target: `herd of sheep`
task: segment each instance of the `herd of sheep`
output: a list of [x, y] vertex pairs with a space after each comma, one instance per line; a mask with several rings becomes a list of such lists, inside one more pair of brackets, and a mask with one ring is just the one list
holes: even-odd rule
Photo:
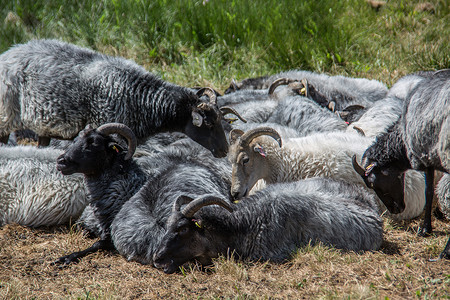
[[[382, 215], [397, 221], [415, 218], [425, 212], [419, 235], [429, 235], [432, 231], [431, 217], [433, 197], [437, 198], [442, 212], [450, 218], [450, 70], [422, 71], [401, 78], [389, 89], [380, 81], [322, 74], [297, 70], [232, 83], [223, 96], [209, 88], [187, 88], [165, 82], [130, 60], [106, 55], [56, 40], [35, 40], [17, 45], [0, 55], [0, 216], [0, 225], [18, 223], [25, 226], [50, 226], [74, 222], [98, 239], [90, 248], [60, 257], [54, 264], [70, 264], [97, 250], [115, 250], [128, 259], [155, 266], [171, 274], [187, 262], [194, 260], [206, 265], [218, 256], [232, 253], [242, 259], [282, 262], [290, 258], [299, 247], [318, 242], [341, 249], [359, 252], [379, 250], [383, 240]], [[38, 146], [16, 144], [22, 134], [35, 139]], [[450, 259], [450, 238], [439, 258]], [[435, 187], [435, 172], [445, 173]]]

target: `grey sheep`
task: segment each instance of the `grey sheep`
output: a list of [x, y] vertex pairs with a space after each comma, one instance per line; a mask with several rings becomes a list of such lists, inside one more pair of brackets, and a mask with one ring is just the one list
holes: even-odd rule
[[75, 221], [80, 215], [87, 204], [86, 192], [83, 180], [83, 176], [79, 175], [68, 178], [61, 175], [56, 168], [55, 161], [62, 151], [58, 149], [50, 148], [41, 149], [31, 146], [17, 146], [15, 147], [0, 147], [0, 226], [11, 223], [15, 223], [25, 226], [35, 227], [67, 224], [71, 221]]
[[[139, 227], [143, 222], [154, 222], [150, 213], [155, 208], [154, 214], [165, 208], [152, 202], [148, 203], [142, 198], [164, 194], [164, 190], [171, 190], [170, 195], [179, 191], [187, 192], [185, 188], [212, 191], [211, 185], [205, 184], [215, 176], [229, 178], [231, 173], [230, 169], [218, 163], [226, 159], [214, 159], [210, 152], [189, 139], [178, 136], [166, 137], [170, 142], [163, 151], [158, 150], [161, 142], [166, 143], [163, 136], [158, 137], [156, 143], [147, 144], [136, 151], [136, 141], [132, 132], [126, 125], [117, 124], [105, 124], [96, 129], [88, 127], [81, 132], [74, 142], [57, 160], [57, 167], [63, 174], [84, 173], [89, 203], [78, 222], [92, 234], [100, 237], [100, 240], [87, 249], [61, 257], [54, 263], [61, 264], [69, 264], [78, 260], [88, 254], [100, 250], [109, 250], [116, 249], [127, 258], [145, 262], [145, 254], [138, 251], [134, 247], [143, 247], [150, 251], [151, 244], [147, 245], [138, 244], [141, 236], [134, 236], [134, 239], [126, 240], [130, 234], [145, 230], [145, 226]], [[195, 162], [203, 158], [204, 163], [210, 162], [209, 169], [214, 169], [214, 173], [209, 173], [203, 178], [200, 173], [194, 172], [200, 170], [199, 163]], [[145, 201], [147, 219], [135, 219], [140, 211], [140, 207], [134, 207], [138, 201]], [[166, 186], [164, 182], [164, 174], [175, 172], [170, 177], [174, 182]], [[115, 132], [127, 139], [129, 145], [124, 147], [119, 138], [115, 137]], [[229, 185], [223, 184], [221, 196], [228, 192]], [[116, 228], [113, 237], [111, 233], [112, 228]], [[168, 204], [168, 213], [172, 204]], [[165, 216], [160, 214], [160, 219]], [[179, 171], [174, 172], [178, 167]]]
[[290, 70], [292, 71], [283, 72], [269, 76], [264, 76], [256, 78], [250, 78], [238, 83], [233, 82], [224, 93], [231, 93], [238, 90], [249, 89], [268, 89], [272, 83], [278, 79], [283, 78], [300, 81], [306, 80], [306, 85], [309, 91], [309, 97], [322, 106], [327, 107], [333, 110], [341, 111], [350, 106], [358, 105], [364, 107], [368, 107], [375, 101], [384, 98], [387, 92], [387, 87], [382, 83], [378, 81], [361, 78], [353, 78], [342, 76], [333, 76], [301, 70]]
[[[296, 137], [305, 136], [314, 132], [337, 131], [347, 130], [348, 126], [341, 118], [327, 109], [320, 106], [314, 101], [303, 96], [301, 88], [295, 82], [291, 83], [286, 87], [276, 88], [282, 84], [286, 84], [289, 82], [285, 82], [272, 84], [266, 94], [266, 98], [263, 97], [264, 94], [259, 90], [244, 90], [223, 96], [218, 98], [231, 98], [236, 94], [240, 95], [247, 94], [247, 101], [239, 102], [237, 104], [229, 103], [232, 101], [224, 101], [224, 104], [231, 106], [243, 116], [248, 122], [247, 124], [237, 121], [232, 123], [231, 127], [243, 130], [247, 130], [254, 127], [254, 123], [265, 123], [264, 126], [274, 126], [271, 124], [278, 124], [295, 130], [297, 132], [291, 137]], [[230, 131], [230, 127], [225, 130]]]
[[[176, 131], [183, 132], [198, 143], [212, 151], [215, 156], [224, 157], [228, 147], [221, 123], [222, 115], [215, 102], [215, 95], [212, 90], [201, 89], [195, 94], [192, 90], [163, 81], [135, 63], [120, 57], [109, 56], [70, 44], [54, 40], [33, 40], [25, 44], [19, 44], [0, 55], [0, 142], [6, 143], [10, 132], [21, 129], [30, 129], [37, 133], [40, 145], [45, 146], [49, 144], [50, 138], [72, 139], [88, 124], [95, 126], [111, 122], [120, 122], [131, 128], [140, 141], [155, 133], [165, 131]], [[211, 102], [204, 102], [199, 98], [206, 92], [211, 98]]]
[[180, 144], [176, 142], [155, 158], [154, 168], [145, 185], [138, 193], [125, 203], [115, 217], [111, 227], [111, 235], [115, 248], [122, 255], [129, 260], [137, 261], [143, 264], [152, 264], [154, 255], [159, 244], [166, 231], [166, 222], [171, 213], [172, 205], [179, 196], [184, 195], [195, 198], [207, 194], [211, 194], [229, 199], [231, 168], [226, 159], [215, 159], [208, 153], [192, 147], [192, 143], [182, 144], [187, 142], [182, 140]]
[[[428, 235], [432, 232], [431, 217], [432, 204], [434, 193], [434, 170], [450, 173], [450, 70], [442, 70], [432, 73], [426, 73], [426, 77], [417, 84], [407, 97], [400, 119], [385, 133], [378, 136], [374, 144], [365, 151], [362, 160], [362, 167], [358, 163], [354, 157], [353, 161], [354, 167], [364, 180], [367, 186], [373, 188], [381, 200], [392, 213], [400, 213], [405, 207], [403, 190], [404, 182], [404, 172], [409, 169], [425, 171], [426, 191], [426, 200], [424, 221], [419, 231], [420, 235]], [[450, 258], [450, 238], [444, 250], [440, 255], [440, 258]]]
[[[282, 262], [290, 258], [299, 247], [320, 242], [334, 247], [356, 251], [365, 250], [377, 250], [381, 246], [383, 233], [382, 222], [376, 211], [373, 197], [361, 189], [343, 182], [320, 178], [315, 178], [289, 183], [272, 185], [243, 200], [234, 205], [230, 205], [227, 200], [213, 195], [204, 196], [193, 200], [189, 197], [181, 197], [174, 204], [172, 212], [167, 222], [167, 230], [153, 259], [155, 267], [162, 268], [167, 273], [173, 273], [183, 264], [194, 259], [205, 265], [211, 263], [212, 258], [233, 253], [242, 259], [247, 259], [255, 261], [268, 260], [275, 262]], [[232, 212], [228, 213], [221, 208], [208, 206], [216, 203]], [[185, 202], [189, 202], [186, 207], [180, 209]]]
[[380, 134], [386, 132], [398, 119], [402, 113], [403, 106], [407, 96], [421, 80], [423, 80], [428, 73], [421, 72], [419, 73], [408, 75], [401, 78], [390, 88], [385, 98], [374, 102], [372, 106], [368, 107], [359, 119], [349, 125], [347, 131], [353, 131], [355, 127], [363, 131], [366, 136], [371, 137], [375, 137]]
[[442, 212], [447, 219], [450, 219], [450, 175], [445, 173], [439, 181], [436, 187], [435, 192], [437, 196], [440, 208]]

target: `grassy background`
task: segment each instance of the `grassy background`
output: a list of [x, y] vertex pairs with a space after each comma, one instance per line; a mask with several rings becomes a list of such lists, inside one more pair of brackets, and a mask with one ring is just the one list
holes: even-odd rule
[[367, 77], [382, 80], [390, 84], [400, 76], [419, 70], [450, 68], [449, 40], [450, 26], [449, 2], [445, 0], [428, 2], [431, 6], [424, 10], [418, 1], [391, 1], [380, 10], [372, 9], [364, 0], [280, 1], [233, 1], [211, 0], [207, 1], [157, 0], [150, 1], [136, 0], [81, 0], [77, 1], [57, 0], [11, 0], [0, 3], [0, 53], [15, 43], [24, 42], [32, 38], [57, 38], [110, 54], [124, 56], [133, 60], [170, 81], [185, 85], [209, 85], [223, 90], [232, 78], [240, 79], [297, 68], [333, 74]]
[[[449, 1], [436, 0], [425, 3], [418, 1], [391, 1], [379, 10], [372, 9], [364, 0], [284, 1], [254, 1], [108, 0], [49, 1], [39, 0], [0, 0], [0, 52], [7, 50], [11, 45], [35, 38], [55, 38], [114, 55], [120, 55], [133, 60], [167, 80], [182, 85], [207, 85], [223, 91], [234, 77], [238, 80], [297, 68], [321, 72], [378, 79], [390, 85], [401, 76], [415, 71], [450, 68], [450, 26]], [[436, 228], [434, 235], [425, 239], [416, 236], [418, 220], [402, 228], [387, 221], [385, 243], [379, 252], [360, 255], [319, 246], [302, 249], [290, 263], [282, 265], [266, 263], [244, 263], [221, 258], [209, 272], [200, 271], [195, 266], [178, 274], [168, 276], [153, 268], [126, 261], [118, 255], [99, 253], [88, 257], [79, 264], [65, 269], [59, 269], [49, 265], [56, 257], [88, 247], [92, 241], [66, 227], [37, 230], [14, 226], [0, 227], [0, 299], [62, 298], [77, 299], [191, 298], [234, 299], [270, 298], [383, 299], [417, 298], [421, 299], [450, 298], [450, 283], [449, 262], [429, 263], [428, 258], [438, 256], [445, 244], [450, 225], [445, 222], [435, 222]]]

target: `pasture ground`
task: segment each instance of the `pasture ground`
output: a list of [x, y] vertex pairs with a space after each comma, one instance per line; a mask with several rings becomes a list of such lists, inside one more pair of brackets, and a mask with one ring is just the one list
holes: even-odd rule
[[[390, 87], [401, 76], [416, 71], [450, 68], [449, 38], [450, 34], [450, 6], [447, 0], [416, 0], [388, 1], [381, 9], [371, 9], [365, 0], [281, 1], [254, 0], [250, 1], [174, 1], [160, 0], [124, 1], [11, 0], [0, 2], [0, 52], [7, 50], [10, 46], [36, 38], [56, 38], [112, 55], [120, 55], [133, 60], [170, 82], [186, 86], [210, 86], [220, 91], [226, 89], [232, 78], [237, 80], [294, 69], [300, 69], [381, 80]], [[450, 228], [449, 222], [434, 221], [434, 235], [427, 238], [416, 237], [419, 220], [402, 226], [385, 221], [385, 242], [380, 252], [359, 254], [347, 253], [321, 246], [302, 248], [289, 263], [279, 265], [271, 263], [248, 263], [220, 257], [212, 267], [202, 270], [193, 264], [177, 274], [167, 275], [153, 267], [127, 261], [118, 254], [102, 252], [88, 256], [78, 264], [61, 269], [50, 265], [58, 257], [88, 247], [94, 242], [70, 227], [31, 229], [15, 225], [0, 227], [0, 299], [242, 299], [312, 298], [335, 299], [450, 299], [450, 261], [429, 262], [429, 258], [436, 258], [444, 247]]]
[[291, 261], [281, 265], [268, 262], [251, 263], [223, 257], [216, 260], [213, 266], [203, 269], [193, 263], [175, 274], [167, 275], [151, 266], [127, 261], [117, 253], [100, 252], [86, 257], [80, 263], [63, 268], [59, 268], [51, 264], [57, 257], [89, 247], [94, 242], [72, 227], [62, 227], [42, 229], [32, 229], [16, 225], [8, 225], [0, 228], [0, 299], [281, 299], [450, 299], [450, 261], [430, 262], [429, 258], [436, 258], [444, 247], [450, 227], [450, 222], [434, 220], [434, 234], [430, 237], [424, 238], [416, 236], [419, 220], [400, 225], [385, 219], [385, 236], [383, 245], [379, 252], [349, 253], [319, 245], [301, 248]]

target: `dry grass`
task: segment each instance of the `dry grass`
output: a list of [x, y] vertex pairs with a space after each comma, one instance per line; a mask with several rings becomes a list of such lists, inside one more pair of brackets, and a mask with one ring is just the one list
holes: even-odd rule
[[291, 262], [280, 265], [267, 262], [254, 263], [237, 261], [233, 258], [219, 258], [212, 266], [202, 270], [194, 264], [187, 266], [178, 274], [168, 275], [150, 266], [127, 261], [118, 254], [102, 252], [88, 256], [78, 264], [63, 268], [54, 267], [51, 262], [62, 255], [88, 247], [94, 241], [67, 227], [44, 229], [31, 229], [15, 225], [0, 227], [0, 299], [154, 299], [161, 298], [194, 299], [259, 299], [298, 298], [342, 299], [403, 299], [407, 298], [432, 299], [450, 298], [450, 261], [429, 262], [429, 258], [437, 257], [445, 244], [450, 227], [450, 223], [435, 220], [435, 234], [427, 239], [416, 236], [418, 221], [413, 221], [409, 225], [401, 226], [385, 221], [385, 243], [379, 252], [358, 254], [344, 252], [319, 245], [300, 249]]

